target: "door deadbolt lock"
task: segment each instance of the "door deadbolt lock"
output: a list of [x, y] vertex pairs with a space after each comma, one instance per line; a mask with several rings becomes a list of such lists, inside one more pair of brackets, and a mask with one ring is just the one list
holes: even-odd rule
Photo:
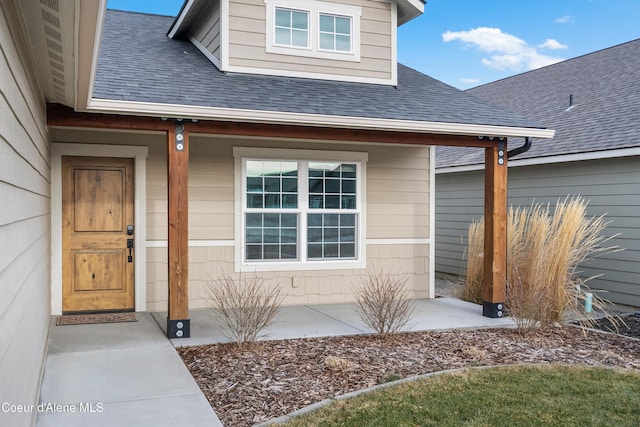
[[127, 235], [133, 235], [134, 233], [134, 226], [132, 225], [127, 225]]

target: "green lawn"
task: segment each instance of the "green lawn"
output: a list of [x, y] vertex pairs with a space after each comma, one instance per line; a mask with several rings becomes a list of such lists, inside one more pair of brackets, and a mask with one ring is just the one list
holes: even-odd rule
[[376, 391], [345, 401], [341, 401], [319, 410], [291, 420], [285, 426], [514, 426], [640, 426], [640, 372], [598, 368], [555, 366], [544, 367], [532, 366], [528, 367], [502, 367], [445, 374]]

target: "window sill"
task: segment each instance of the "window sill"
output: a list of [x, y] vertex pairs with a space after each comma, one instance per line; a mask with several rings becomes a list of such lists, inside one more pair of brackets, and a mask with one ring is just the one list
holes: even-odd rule
[[280, 261], [272, 262], [259, 262], [251, 263], [243, 262], [242, 264], [236, 263], [236, 272], [259, 272], [282, 271], [307, 271], [330, 270], [366, 269], [366, 260], [346, 260], [342, 261], [331, 261], [317, 261], [295, 262], [284, 262]]
[[361, 58], [359, 52], [337, 52], [322, 50], [314, 50], [310, 48], [293, 47], [272, 45], [269, 45], [265, 48], [267, 53], [292, 56], [297, 56], [313, 58], [334, 60], [352, 62], [360, 62]]

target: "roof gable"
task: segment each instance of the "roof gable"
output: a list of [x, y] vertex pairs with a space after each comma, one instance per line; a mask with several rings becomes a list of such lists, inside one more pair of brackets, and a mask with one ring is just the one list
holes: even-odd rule
[[397, 87], [368, 84], [219, 72], [190, 42], [169, 39], [165, 34], [175, 18], [162, 16], [108, 10], [105, 22], [93, 94], [95, 99], [220, 108], [242, 111], [246, 110], [374, 119], [451, 123], [541, 129], [536, 123], [517, 115], [489, 105], [474, 97], [407, 67], [399, 65], [399, 83]]

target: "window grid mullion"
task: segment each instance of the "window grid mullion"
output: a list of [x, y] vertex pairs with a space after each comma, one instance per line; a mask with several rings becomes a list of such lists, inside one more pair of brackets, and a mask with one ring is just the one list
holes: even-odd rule
[[300, 215], [299, 216], [299, 254], [301, 262], [307, 262], [307, 213], [309, 210], [308, 206], [309, 200], [309, 192], [308, 188], [309, 184], [309, 180], [308, 161], [300, 161], [298, 170], [299, 180], [298, 190]]

